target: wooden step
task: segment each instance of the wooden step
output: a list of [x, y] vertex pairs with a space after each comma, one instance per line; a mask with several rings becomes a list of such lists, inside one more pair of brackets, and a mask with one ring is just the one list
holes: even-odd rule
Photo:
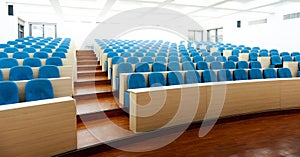
[[81, 61], [85, 60], [92, 61], [97, 61], [98, 60], [97, 57], [91, 56], [93, 57], [88, 57], [84, 56], [80, 57], [77, 56], [77, 61]]
[[92, 114], [104, 111], [108, 111], [113, 110], [120, 109], [118, 102], [117, 104], [118, 99], [113, 96], [113, 94], [108, 94], [101, 96], [97, 97], [97, 95], [94, 95], [94, 98], [88, 99], [89, 100], [76, 99], [77, 115], [83, 115]]
[[[129, 120], [128, 116], [124, 115], [120, 115], [122, 116], [118, 116], [102, 119], [104, 118], [102, 118], [98, 120], [88, 121], [82, 120], [82, 122], [78, 123], [77, 126], [77, 132], [78, 148], [82, 148], [90, 146], [97, 144], [114, 140], [122, 138], [131, 136], [135, 133], [129, 130]], [[120, 129], [124, 130], [128, 130], [126, 131], [120, 131], [116, 130], [116, 127], [120, 127]]]
[[101, 63], [99, 61], [95, 60], [80, 60], [82, 61], [77, 61], [77, 65], [98, 65]]
[[76, 55], [90, 55], [91, 53], [91, 55], [96, 53], [92, 50], [80, 50], [76, 52]]
[[80, 81], [76, 80], [78, 81], [73, 84], [77, 87], [84, 86], [89, 86], [96, 85], [94, 86], [99, 85], [111, 85], [111, 81], [107, 79], [105, 80], [95, 80], [91, 79], [90, 81], [86, 80], [88, 81]]
[[84, 78], [85, 79], [88, 77], [92, 79], [94, 79], [98, 76], [107, 76], [107, 73], [105, 72], [100, 71], [102, 70], [95, 70], [93, 71], [83, 71], [77, 72], [78, 79]]
[[102, 70], [102, 67], [99, 65], [79, 65], [81, 66], [77, 66], [77, 71], [85, 71], [98, 70]]
[[75, 95], [72, 97], [78, 101], [81, 100], [83, 101], [88, 100], [95, 99], [103, 97], [107, 97], [108, 96], [113, 95], [113, 92], [104, 92], [100, 93], [96, 93], [95, 95], [95, 93], [87, 94]]
[[94, 85], [82, 86], [78, 86], [80, 87], [75, 86], [75, 96], [90, 95], [90, 94], [107, 93], [111, 93], [112, 91], [111, 85], [109, 84], [105, 84], [101, 85]]

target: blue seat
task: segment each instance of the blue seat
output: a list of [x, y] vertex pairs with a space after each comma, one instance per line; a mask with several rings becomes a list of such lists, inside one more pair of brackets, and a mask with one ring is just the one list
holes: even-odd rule
[[116, 56], [112, 58], [112, 62], [113, 66], [114, 64], [118, 64], [124, 62], [124, 58], [120, 56]]
[[279, 55], [274, 55], [276, 56], [271, 56], [271, 64], [270, 68], [277, 68], [282, 67], [282, 61]]
[[281, 51], [280, 56], [289, 56], [291, 55], [287, 52], [282, 52]]
[[146, 56], [142, 58], [141, 62], [146, 62], [150, 64], [151, 63], [153, 63], [153, 58], [148, 56]]
[[28, 81], [25, 87], [25, 99], [27, 102], [32, 101], [42, 100], [47, 99], [53, 99], [54, 97], [54, 93], [51, 81], [47, 79], [36, 79]]
[[41, 59], [45, 59], [49, 57], [48, 54], [49, 53], [43, 52], [36, 52], [38, 53], [34, 53], [33, 57], [40, 58]]
[[214, 71], [210, 70], [204, 70], [202, 74], [202, 82], [206, 83], [211, 82], [217, 82], [217, 77]]
[[162, 73], [158, 73], [155, 72], [151, 73], [150, 73], [148, 77], [150, 87], [153, 87], [166, 86], [166, 80], [163, 74]]
[[[144, 76], [145, 75], [139, 74], [135, 73], [137, 74], [130, 74], [128, 77], [128, 89], [130, 89], [145, 88], [146, 86], [146, 82]], [[129, 92], [125, 91], [127, 92], [124, 92], [124, 97], [125, 107], [129, 108], [130, 104], [130, 96]]]
[[202, 57], [206, 57], [211, 55], [210, 54], [209, 52], [202, 52]]
[[17, 44], [13, 46], [18, 49], [22, 49], [26, 48], [26, 45], [21, 44]]
[[263, 79], [263, 75], [261, 70], [259, 69], [250, 69], [248, 73], [249, 77], [249, 79]]
[[233, 78], [231, 73], [230, 70], [226, 69], [222, 69], [217, 72], [218, 81], [233, 81]]
[[168, 62], [179, 62], [179, 58], [174, 56], [170, 56], [168, 59]]
[[224, 69], [236, 69], [235, 63], [232, 61], [226, 61], [224, 64]]
[[255, 49], [253, 49], [249, 52], [251, 53], [255, 53], [258, 54], [259, 50]]
[[32, 53], [36, 53], [36, 49], [31, 47], [29, 48], [25, 48], [24, 47], [23, 52]]
[[226, 62], [227, 60], [225, 56], [219, 56], [218, 58], [217, 56], [217, 61], [220, 62]]
[[0, 85], [0, 105], [4, 105], [18, 103], [19, 101], [19, 94], [17, 84], [14, 82], [2, 82], [1, 80]]
[[4, 52], [7, 53], [13, 53], [18, 52], [18, 49], [13, 47], [6, 47], [8, 48], [4, 48]]
[[26, 52], [17, 52], [13, 54], [13, 58], [20, 59], [24, 59], [29, 57], [29, 54]]
[[18, 66], [18, 62], [17, 59], [13, 58], [0, 58], [0, 68], [11, 68], [15, 66]]
[[47, 58], [46, 61], [46, 65], [52, 65], [59, 66], [63, 66], [63, 63], [61, 58], [55, 57], [50, 57], [52, 58]]
[[208, 64], [207, 62], [201, 61], [199, 62], [197, 62], [197, 70], [205, 70], [209, 69]]
[[25, 58], [23, 62], [23, 66], [38, 67], [40, 67], [42, 64], [40, 59], [38, 58]]
[[195, 70], [195, 68], [194, 63], [190, 61], [187, 61], [182, 63], [182, 68], [184, 71], [191, 70]]
[[229, 56], [228, 59], [228, 61], [238, 62], [239, 60], [237, 56]]
[[296, 61], [300, 62], [300, 55], [294, 57], [294, 61]]
[[262, 67], [261, 63], [257, 61], [251, 61], [249, 64], [249, 68], [251, 69], [255, 69], [256, 68], [261, 69]]
[[292, 52], [291, 56], [296, 56], [300, 55], [300, 52]]
[[172, 52], [174, 53], [170, 53], [169, 56], [170, 57], [177, 57], [178, 59], [178, 53], [176, 52]]
[[8, 41], [7, 44], [10, 45], [17, 45], [19, 43], [16, 41]]
[[1, 68], [0, 71], [0, 82], [3, 81], [4, 81], [4, 79], [3, 74]]
[[52, 58], [53, 57], [66, 58], [66, 54], [62, 52], [56, 52], [52, 54]]
[[183, 63], [189, 61], [191, 61], [191, 58], [187, 56], [182, 56], [181, 59], [182, 64]]
[[171, 61], [173, 62], [169, 62], [168, 65], [168, 71], [181, 71], [181, 68], [179, 62]]
[[0, 49], [5, 49], [3, 48], [11, 47], [7, 44], [0, 44]]
[[30, 68], [32, 67], [26, 66], [15, 66], [11, 68], [9, 74], [9, 80], [12, 81], [29, 80], [33, 79], [34, 78], [32, 69]]
[[140, 52], [136, 52], [138, 53], [134, 53], [134, 57], [144, 57], [144, 54]]
[[204, 61], [203, 57], [201, 56], [195, 56], [194, 58], [193, 56], [193, 61], [194, 63], [198, 63], [200, 61]]
[[271, 56], [275, 55], [279, 55], [279, 53], [277, 49], [272, 49], [270, 50], [270, 54]]
[[167, 53], [158, 53], [157, 56], [166, 57], [167, 57]]
[[31, 48], [37, 49], [41, 49], [41, 45], [32, 45]]
[[270, 68], [266, 68], [268, 69], [264, 69], [263, 74], [264, 78], [266, 79], [277, 78], [277, 74], [275, 70], [276, 69]]
[[246, 71], [243, 69], [236, 69], [233, 73], [234, 76], [234, 80], [248, 80], [248, 76]]
[[216, 52], [212, 53], [213, 58], [214, 57], [218, 57], [221, 56], [221, 53], [219, 52]]
[[166, 57], [159, 56], [155, 58], [155, 61], [158, 62], [166, 63]]
[[52, 53], [53, 52], [52, 49], [47, 48], [43, 48], [39, 51], [42, 51], [48, 53]]
[[0, 52], [0, 58], [8, 58], [8, 54], [6, 53], [4, 53]]
[[215, 61], [215, 57], [211, 56], [206, 56], [205, 62], [206, 61], [207, 62], [211, 62]]
[[175, 85], [179, 85], [184, 84], [184, 81], [181, 73], [176, 71], [171, 71], [173, 72], [169, 72], [167, 76], [168, 81], [168, 85], [170, 86]]
[[190, 71], [187, 71], [185, 75], [185, 80], [186, 84], [190, 84], [199, 83], [203, 82], [201, 80], [200, 74], [196, 71], [194, 70]]
[[232, 56], [237, 56], [238, 57], [240, 52], [241, 51], [236, 49], [232, 51]]
[[150, 72], [150, 68], [148, 63], [142, 62], [140, 62], [136, 64], [136, 70], [134, 71], [139, 72]]
[[258, 56], [263, 57], [268, 57], [269, 55], [267, 50], [265, 51], [260, 51], [260, 55]]
[[57, 48], [55, 52], [60, 52], [67, 53], [68, 51], [68, 49], [64, 48]]
[[139, 61], [138, 57], [129, 57], [127, 61], [128, 62], [132, 64], [136, 64], [140, 62]]
[[156, 57], [156, 54], [151, 52], [150, 52], [146, 54], [146, 56], [151, 57]]
[[288, 55], [284, 55], [282, 58], [283, 61], [286, 62], [292, 62], [293, 61], [292, 57]]
[[249, 55], [249, 61], [257, 61], [258, 53], [253, 53], [252, 51]]
[[154, 72], [158, 72], [167, 71], [166, 66], [164, 63], [158, 62], [154, 62], [152, 65], [152, 71]]
[[213, 61], [215, 62], [211, 62], [210, 67], [210, 69], [215, 70], [223, 69], [223, 66], [221, 62]]
[[278, 78], [292, 78], [292, 76], [291, 72], [289, 68], [279, 68], [278, 71]]
[[132, 57], [132, 54], [130, 53], [123, 53], [121, 56], [125, 58]]
[[60, 72], [57, 66], [51, 65], [46, 65], [41, 67], [40, 66], [38, 74], [38, 78], [60, 78]]
[[249, 67], [248, 62], [244, 61], [238, 61], [237, 65], [237, 69], [249, 69]]

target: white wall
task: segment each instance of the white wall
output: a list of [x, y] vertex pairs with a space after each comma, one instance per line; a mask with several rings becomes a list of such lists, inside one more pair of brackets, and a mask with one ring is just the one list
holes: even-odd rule
[[8, 16], [8, 8], [6, 2], [2, 1], [0, 1], [0, 19], [1, 23], [0, 36], [0, 43], [5, 43], [10, 40], [14, 40], [18, 38], [18, 19], [16, 14], [13, 16]]
[[[300, 51], [299, 36], [300, 38], [300, 31], [299, 27], [300, 23], [300, 19], [283, 20], [283, 13], [279, 13], [281, 14], [277, 14], [266, 16], [258, 16], [254, 18], [247, 18], [235, 17], [224, 19], [212, 20], [207, 22], [203, 25], [205, 29], [217, 28], [218, 27], [223, 27], [223, 43], [230, 43], [238, 45], [244, 45], [252, 47], [257, 46], [268, 49], [277, 49], [281, 52], [287, 51], [288, 52]], [[249, 21], [262, 19], [267, 17], [268, 22], [267, 24], [249, 25], [248, 24]], [[241, 28], [237, 28], [237, 22], [239, 19], [241, 22]]]

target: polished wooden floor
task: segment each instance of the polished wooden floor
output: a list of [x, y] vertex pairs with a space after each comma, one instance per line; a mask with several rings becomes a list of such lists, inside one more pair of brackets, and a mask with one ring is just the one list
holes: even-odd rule
[[[215, 126], [207, 136], [200, 138], [198, 135], [199, 129], [193, 129], [187, 131], [175, 141], [164, 147], [154, 151], [138, 153], [132, 153], [114, 149], [100, 154], [93, 155], [93, 157], [102, 157], [106, 156], [111, 157], [135, 157], [168, 156], [184, 156], [207, 157], [296, 157], [300, 156], [300, 116], [299, 112], [294, 114], [280, 115], [275, 116], [263, 117], [219, 124]], [[134, 144], [123, 147], [128, 149], [139, 148], [148, 149], [160, 142], [162, 142], [169, 136], [165, 136], [143, 141], [144, 142], [149, 142], [149, 144], [134, 143]]]

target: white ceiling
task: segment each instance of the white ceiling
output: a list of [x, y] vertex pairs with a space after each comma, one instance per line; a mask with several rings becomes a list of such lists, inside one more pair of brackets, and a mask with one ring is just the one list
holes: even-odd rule
[[288, 10], [297, 10], [300, 6], [300, 0], [6, 0], [7, 4], [13, 4], [18, 15], [20, 17], [27, 21], [33, 22], [48, 21], [59, 21], [57, 20], [72, 21], [97, 22], [101, 22], [110, 17], [124, 11], [145, 7], [159, 7], [174, 10], [191, 17], [199, 22], [208, 20], [241, 15], [241, 16], [248, 15], [253, 15], [254, 17], [268, 15]]

